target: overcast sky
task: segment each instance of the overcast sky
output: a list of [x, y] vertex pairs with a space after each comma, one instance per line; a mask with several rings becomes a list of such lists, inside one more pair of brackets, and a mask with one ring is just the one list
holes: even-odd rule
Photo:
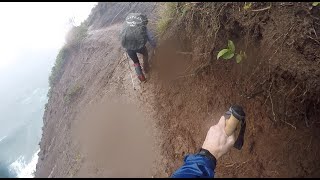
[[[89, 2], [81, 3], [62, 3], [64, 2], [36, 3], [14, 2], [6, 3], [0, 2], [0, 96], [0, 139], [10, 131], [13, 130], [25, 121], [31, 119], [41, 120], [42, 113], [32, 113], [43, 109], [42, 94], [47, 95], [44, 90], [48, 88], [48, 79], [57, 54], [64, 43], [65, 36], [70, 26], [69, 21], [73, 16], [75, 19], [75, 23], [78, 24], [87, 18], [96, 3]], [[32, 96], [35, 91], [43, 93]], [[29, 105], [21, 102], [26, 102], [28, 99]]]
[[0, 21], [1, 25], [0, 30], [0, 71], [9, 66], [14, 66], [14, 64], [17, 60], [17, 56], [23, 51], [27, 50], [38, 51], [42, 49], [55, 49], [60, 48], [63, 44], [65, 35], [68, 29], [68, 22], [70, 18], [75, 17], [75, 22], [78, 24], [87, 18], [91, 10], [97, 3], [91, 2], [16, 2], [0, 2]]

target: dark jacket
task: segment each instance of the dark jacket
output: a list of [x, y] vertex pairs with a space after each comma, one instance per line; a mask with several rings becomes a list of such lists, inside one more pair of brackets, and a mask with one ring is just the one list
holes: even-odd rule
[[[156, 42], [155, 38], [151, 32], [145, 27], [145, 28], [138, 29], [135, 31], [131, 31], [128, 29], [124, 28], [121, 30], [119, 38], [120, 38], [122, 46], [126, 49], [129, 50], [136, 50], [140, 49], [144, 47], [146, 42], [149, 42], [152, 47], [155, 48], [156, 46]], [[142, 35], [141, 33], [138, 33], [142, 31]], [[125, 26], [127, 26], [126, 23]]]
[[151, 31], [150, 32], [147, 28], [147, 33], [148, 41], [153, 48], [157, 47], [156, 46], [156, 41], [154, 36]]

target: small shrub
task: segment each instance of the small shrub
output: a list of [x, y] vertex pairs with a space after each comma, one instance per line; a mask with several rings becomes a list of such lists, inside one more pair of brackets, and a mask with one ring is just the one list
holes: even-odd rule
[[67, 56], [68, 56], [68, 51], [66, 47], [67, 46], [63, 46], [60, 50], [56, 58], [56, 60], [54, 66], [52, 67], [51, 74], [49, 77], [49, 86], [50, 88], [47, 95], [49, 97], [51, 94], [53, 86], [58, 82], [61, 77], [63, 72], [63, 68], [65, 64]]
[[77, 26], [73, 26], [73, 27], [68, 33], [66, 37], [66, 43], [68, 47], [73, 48], [78, 48], [83, 40], [87, 35], [88, 29], [87, 22], [84, 22], [80, 24], [82, 25]]
[[48, 101], [45, 105], [45, 110], [49, 109], [48, 108]]
[[67, 104], [69, 104], [76, 96], [82, 92], [83, 88], [83, 86], [77, 85], [73, 86], [72, 88], [68, 89], [65, 95], [64, 96], [64, 102]]
[[236, 56], [236, 62], [239, 63], [244, 59], [247, 57], [245, 52], [241, 51], [239, 52], [241, 53], [237, 53], [235, 51], [235, 47], [234, 43], [230, 40], [228, 40], [228, 48], [224, 49], [223, 49], [218, 53], [217, 58], [218, 60], [221, 57], [226, 60], [233, 58], [236, 53]]
[[[49, 99], [52, 93], [52, 87], [49, 87], [48, 94], [47, 92], [47, 96]], [[50, 78], [50, 77], [49, 76], [49, 78]]]

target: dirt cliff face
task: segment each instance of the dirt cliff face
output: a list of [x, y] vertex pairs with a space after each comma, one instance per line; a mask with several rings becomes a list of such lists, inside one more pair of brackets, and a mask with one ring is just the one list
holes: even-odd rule
[[[193, 6], [183, 15], [186, 5], [177, 6], [177, 11], [183, 12], [175, 16], [176, 21], [172, 23], [162, 39], [162, 43], [157, 50], [156, 58], [159, 75], [165, 83], [159, 85], [153, 89], [156, 98], [155, 103], [159, 126], [166, 134], [163, 138], [163, 148], [167, 150], [163, 152], [169, 161], [166, 166], [166, 171], [170, 174], [181, 165], [183, 156], [189, 152], [196, 152], [202, 144], [207, 131], [210, 126], [218, 121], [220, 116], [233, 104], [241, 104], [247, 114], [247, 127], [244, 148], [240, 151], [233, 149], [219, 160], [216, 172], [217, 177], [319, 177], [319, 158], [316, 154], [319, 150], [319, 106], [320, 70], [319, 17], [319, 7], [312, 7], [311, 3], [253, 3], [251, 9], [243, 10], [244, 3], [199, 3]], [[248, 58], [237, 65], [234, 59], [229, 60], [217, 59], [217, 55], [220, 50], [226, 48], [228, 39], [235, 43], [236, 51], [246, 51]]]
[[[135, 74], [132, 63], [121, 48], [118, 38], [118, 34], [125, 16], [131, 12], [141, 12], [147, 14], [150, 20], [149, 28], [154, 30], [159, 8], [163, 9], [163, 3], [100, 3], [93, 10], [88, 19], [89, 28], [88, 35], [79, 47], [70, 52], [60, 80], [54, 87], [44, 114], [44, 124], [36, 173], [36, 177], [167, 177], [183, 163], [183, 157], [189, 153], [195, 153], [201, 147], [207, 131], [233, 103], [243, 105], [247, 115], [247, 127], [243, 149], [239, 151], [234, 149], [217, 161], [216, 177], [320, 177], [318, 154], [320, 149], [319, 118], [320, 80], [319, 7], [310, 8], [309, 3], [271, 3], [255, 3], [248, 12], [243, 9], [244, 3], [196, 3], [182, 15], [175, 15], [174, 20], [159, 41], [155, 56], [151, 56], [152, 72], [148, 74], [146, 83], [140, 83]], [[235, 61], [216, 60], [217, 52], [226, 47], [228, 38], [233, 40], [237, 49], [245, 51], [249, 57], [238, 65]], [[182, 5], [177, 4], [177, 13]], [[70, 91], [75, 93], [70, 97]]]

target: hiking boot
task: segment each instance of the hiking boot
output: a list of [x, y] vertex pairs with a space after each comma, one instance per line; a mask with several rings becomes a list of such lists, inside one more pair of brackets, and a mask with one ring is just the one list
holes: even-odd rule
[[144, 82], [146, 80], [144, 75], [142, 74], [143, 75], [139, 75], [138, 78], [141, 82]]
[[136, 73], [138, 77], [138, 78], [141, 82], [145, 81], [145, 77], [142, 71], [140, 63], [135, 63], [134, 65]]

